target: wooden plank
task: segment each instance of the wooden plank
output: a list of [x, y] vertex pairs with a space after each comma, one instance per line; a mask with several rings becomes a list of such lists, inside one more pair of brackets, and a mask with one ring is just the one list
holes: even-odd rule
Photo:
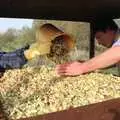
[[62, 111], [48, 114], [36, 116], [37, 117], [33, 117], [21, 119], [19, 120], [120, 120], [120, 98], [116, 99], [114, 99], [98, 103], [89, 105], [88, 106], [84, 106], [76, 108], [71, 108], [67, 110]]
[[94, 28], [94, 22], [91, 22], [90, 25], [90, 39], [89, 48], [90, 46], [89, 58], [91, 58], [95, 56], [95, 41], [94, 30], [93, 32]]
[[81, 21], [88, 21], [93, 19], [97, 17], [101, 17], [108, 18], [108, 17], [113, 18], [120, 17], [119, 10], [120, 12], [120, 0], [89, 0], [91, 1], [85, 0], [1, 0], [0, 3], [0, 16], [3, 17], [25, 18], [29, 18], [50, 19], [64, 20]]

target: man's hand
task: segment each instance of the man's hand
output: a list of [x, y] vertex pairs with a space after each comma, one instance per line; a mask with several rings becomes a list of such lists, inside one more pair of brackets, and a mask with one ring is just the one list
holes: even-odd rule
[[68, 76], [66, 75], [70, 76], [74, 76], [78, 75], [83, 74], [83, 71], [81, 65], [83, 63], [77, 62], [70, 62], [72, 63], [60, 64], [62, 65], [57, 65], [55, 71], [56, 69], [57, 74], [61, 75], [65, 75]]

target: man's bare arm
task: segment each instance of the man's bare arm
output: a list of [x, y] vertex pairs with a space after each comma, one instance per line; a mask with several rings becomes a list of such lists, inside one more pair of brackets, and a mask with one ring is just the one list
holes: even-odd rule
[[117, 46], [113, 47], [109, 49], [103, 53], [85, 62], [81, 65], [81, 69], [83, 69], [83, 73], [89, 72], [92, 71], [103, 68], [107, 67], [116, 63], [120, 61], [120, 46]]

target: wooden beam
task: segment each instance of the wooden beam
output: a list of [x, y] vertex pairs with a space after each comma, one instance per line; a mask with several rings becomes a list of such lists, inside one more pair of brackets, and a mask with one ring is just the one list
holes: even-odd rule
[[89, 105], [76, 108], [71, 108], [67, 110], [62, 111], [48, 114], [44, 115], [36, 116], [37, 117], [33, 117], [21, 119], [18, 120], [120, 120], [120, 98], [116, 99], [114, 99], [98, 103]]
[[89, 54], [89, 58], [91, 58], [95, 56], [95, 41], [94, 30], [93, 32], [94, 28], [94, 22], [90, 22], [90, 42], [89, 46], [90, 50]]

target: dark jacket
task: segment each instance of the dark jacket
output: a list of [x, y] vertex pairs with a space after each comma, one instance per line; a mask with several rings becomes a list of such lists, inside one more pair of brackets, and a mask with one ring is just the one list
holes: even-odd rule
[[27, 60], [24, 55], [24, 51], [30, 47], [28, 45], [24, 47], [25, 48], [18, 49], [12, 52], [0, 52], [0, 71], [3, 71], [7, 69], [21, 68], [25, 63], [26, 65]]

